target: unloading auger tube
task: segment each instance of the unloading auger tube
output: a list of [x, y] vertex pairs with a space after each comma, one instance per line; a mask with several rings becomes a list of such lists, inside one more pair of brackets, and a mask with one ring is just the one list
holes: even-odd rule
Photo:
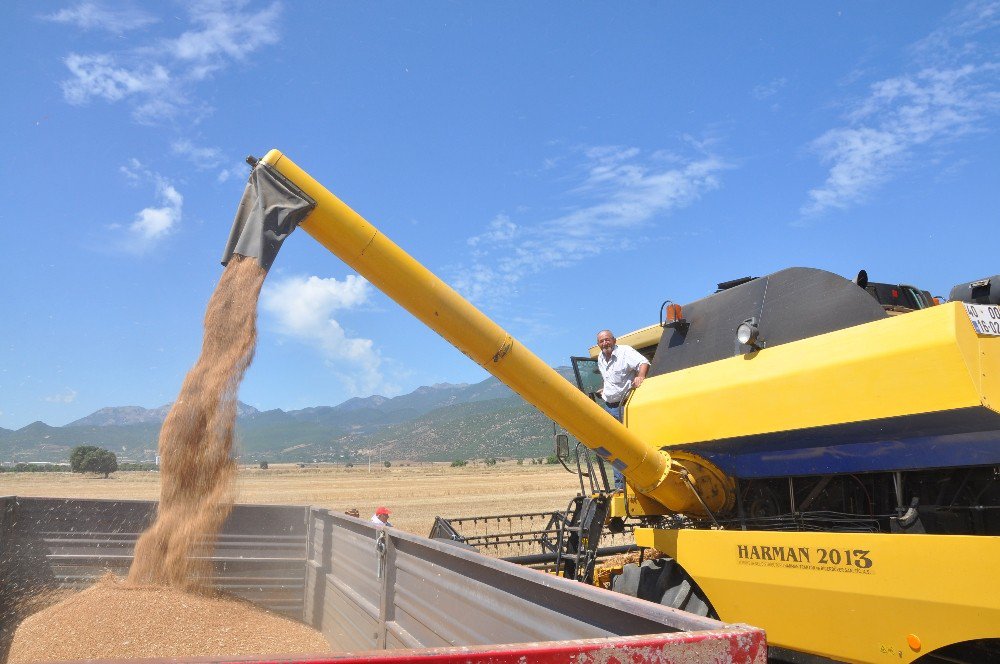
[[[271, 151], [254, 166], [275, 171], [314, 208], [298, 224], [311, 236], [399, 304], [589, 447], [618, 467], [635, 490], [661, 504], [671, 512], [695, 516], [707, 516], [730, 509], [734, 501], [733, 481], [708, 462], [686, 453], [682, 461], [646, 443], [571, 384], [515, 339], [276, 149]], [[266, 215], [269, 206], [257, 203]], [[251, 178], [251, 183], [264, 178]]]

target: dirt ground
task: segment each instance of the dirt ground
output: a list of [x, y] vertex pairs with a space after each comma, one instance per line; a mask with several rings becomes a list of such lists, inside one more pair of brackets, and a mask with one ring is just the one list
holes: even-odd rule
[[[452, 517], [501, 514], [565, 509], [569, 500], [579, 491], [578, 478], [558, 465], [517, 465], [512, 462], [489, 467], [481, 465], [453, 468], [446, 464], [394, 464], [391, 468], [343, 467], [306, 467], [272, 464], [268, 470], [241, 468], [237, 480], [238, 502], [257, 504], [291, 504], [312, 505], [340, 511], [356, 507], [364, 519], [370, 517], [378, 505], [386, 505], [391, 511], [391, 523], [402, 530], [424, 536], [428, 534], [436, 516]], [[118, 472], [108, 477], [69, 473], [0, 473], [0, 495], [156, 500], [159, 493], [159, 472]]]

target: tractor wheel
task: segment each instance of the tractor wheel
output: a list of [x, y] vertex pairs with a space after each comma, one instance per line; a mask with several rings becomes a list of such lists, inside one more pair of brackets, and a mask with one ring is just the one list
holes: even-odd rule
[[621, 574], [614, 577], [612, 581], [612, 590], [705, 617], [718, 618], [704, 594], [694, 581], [674, 559], [667, 557], [644, 561], [641, 566], [634, 563], [625, 565]]

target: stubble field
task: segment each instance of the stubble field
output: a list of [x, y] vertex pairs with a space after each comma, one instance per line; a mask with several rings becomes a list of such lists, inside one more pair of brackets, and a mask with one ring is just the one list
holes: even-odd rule
[[[521, 465], [502, 463], [495, 466], [470, 466], [453, 468], [446, 464], [425, 464], [386, 468], [310, 467], [302, 468], [292, 465], [273, 465], [268, 470], [242, 468], [237, 479], [237, 503], [311, 505], [338, 511], [357, 508], [364, 519], [370, 517], [378, 505], [386, 505], [391, 511], [391, 522], [395, 527], [422, 536], [428, 534], [436, 516], [451, 517], [562, 510], [579, 489], [578, 478], [558, 465]], [[155, 500], [159, 493], [159, 472], [116, 472], [109, 478], [67, 473], [0, 473], [0, 495]]]

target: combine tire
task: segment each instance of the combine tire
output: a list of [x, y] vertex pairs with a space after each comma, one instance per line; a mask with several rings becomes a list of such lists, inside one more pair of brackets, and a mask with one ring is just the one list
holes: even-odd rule
[[612, 579], [612, 590], [705, 617], [717, 618], [716, 614], [698, 586], [676, 561], [668, 557], [654, 560], [648, 560], [639, 565], [633, 563], [624, 565], [622, 573]]

